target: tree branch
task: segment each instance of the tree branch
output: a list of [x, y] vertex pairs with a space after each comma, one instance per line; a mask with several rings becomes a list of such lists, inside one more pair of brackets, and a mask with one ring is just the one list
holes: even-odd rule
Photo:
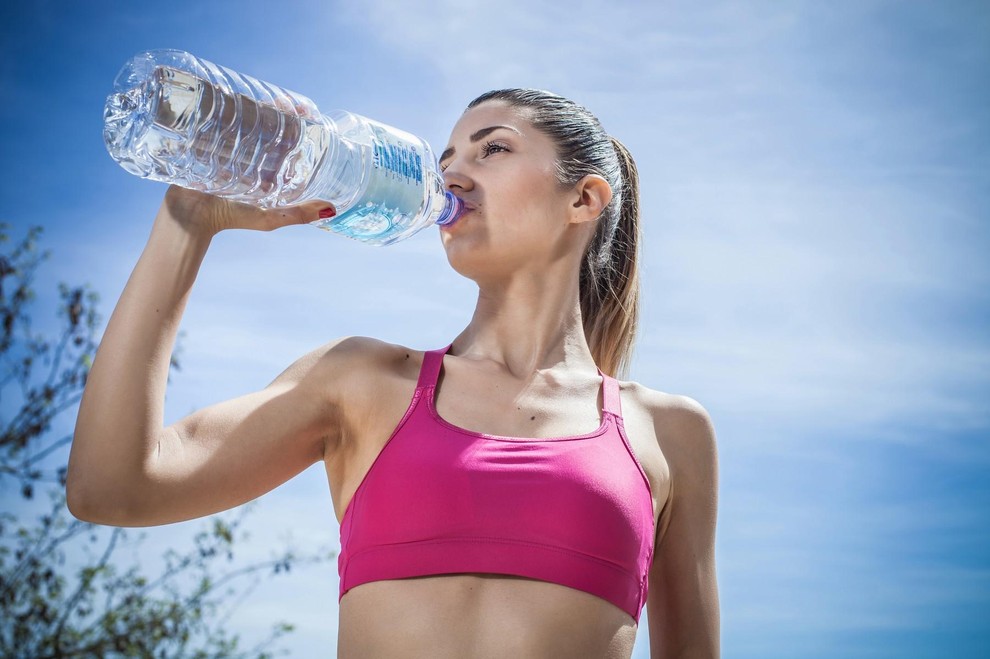
[[123, 531], [119, 528], [115, 528], [105, 551], [95, 568], [86, 568], [77, 588], [65, 606], [65, 610], [57, 625], [54, 636], [54, 645], [56, 653], [61, 653], [61, 638], [66, 622], [74, 611], [76, 605], [97, 575], [105, 568], [113, 552], [119, 537]]

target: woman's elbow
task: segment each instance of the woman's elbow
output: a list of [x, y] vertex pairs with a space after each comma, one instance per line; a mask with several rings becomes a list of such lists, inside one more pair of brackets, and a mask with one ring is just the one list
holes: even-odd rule
[[68, 510], [73, 517], [82, 522], [97, 524], [108, 524], [107, 520], [100, 516], [98, 509], [80, 492], [78, 486], [69, 486], [71, 481], [67, 481], [66, 488], [66, 505]]
[[98, 473], [94, 470], [82, 470], [71, 462], [66, 475], [65, 498], [67, 509], [75, 518], [83, 522], [112, 526], [139, 526], [137, 504], [133, 488], [122, 488], [113, 486], [115, 479], [104, 473]]
[[92, 487], [87, 485], [82, 477], [75, 475], [70, 471], [67, 475], [65, 496], [67, 509], [76, 519], [83, 522], [106, 525], [118, 525], [106, 515], [105, 506], [100, 505], [100, 499], [106, 499], [106, 495], [101, 495], [93, 491]]

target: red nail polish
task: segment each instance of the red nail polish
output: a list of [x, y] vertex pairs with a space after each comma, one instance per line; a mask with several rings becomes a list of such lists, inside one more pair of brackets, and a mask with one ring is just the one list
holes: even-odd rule
[[329, 206], [319, 211], [319, 217], [322, 219], [327, 219], [336, 216], [336, 210], [333, 206]]

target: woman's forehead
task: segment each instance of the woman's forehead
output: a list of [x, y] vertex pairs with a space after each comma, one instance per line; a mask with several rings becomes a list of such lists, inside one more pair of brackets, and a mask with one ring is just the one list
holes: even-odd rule
[[489, 101], [472, 108], [468, 108], [461, 116], [451, 131], [451, 140], [459, 133], [469, 134], [479, 129], [494, 125], [507, 125], [516, 128], [521, 132], [525, 132], [529, 127], [526, 110], [500, 101]]

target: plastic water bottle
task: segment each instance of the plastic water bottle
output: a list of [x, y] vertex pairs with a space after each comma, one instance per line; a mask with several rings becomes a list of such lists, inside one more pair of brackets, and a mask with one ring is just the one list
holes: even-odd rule
[[462, 201], [444, 189], [436, 157], [427, 142], [406, 132], [343, 110], [321, 113], [309, 98], [217, 65], [178, 50], [152, 50], [139, 53], [124, 65], [114, 83], [114, 91], [107, 99], [104, 116], [104, 139], [110, 155], [126, 170], [141, 177], [174, 184], [268, 209], [318, 199], [334, 205], [337, 214], [312, 225], [374, 245], [391, 244], [429, 226], [454, 222], [462, 211]]

